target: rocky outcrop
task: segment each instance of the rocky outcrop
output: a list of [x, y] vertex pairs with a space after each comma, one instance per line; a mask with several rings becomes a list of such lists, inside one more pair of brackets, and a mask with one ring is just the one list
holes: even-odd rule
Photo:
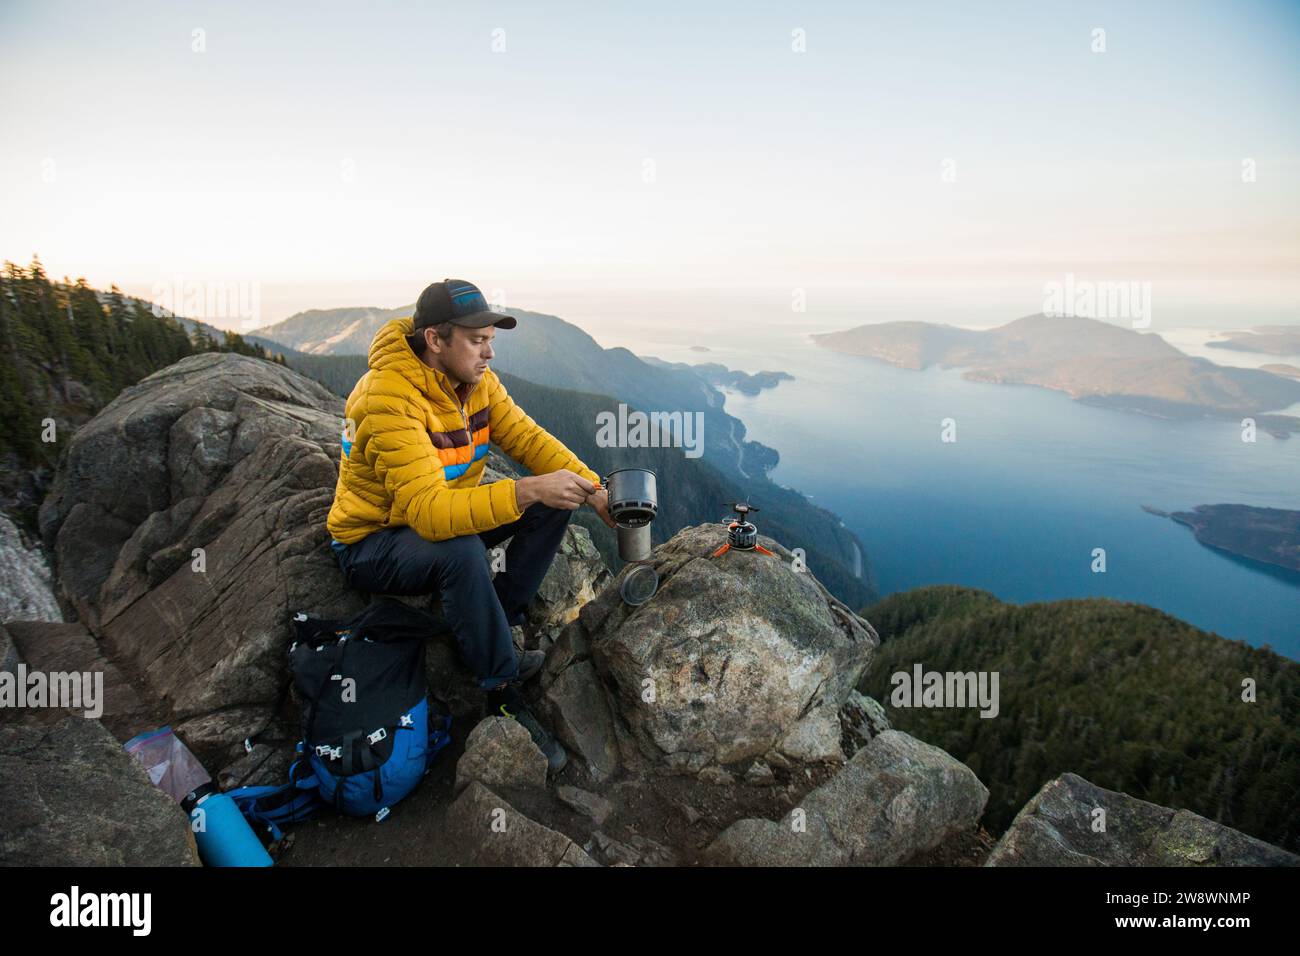
[[490, 789], [545, 788], [548, 767], [546, 757], [532, 740], [527, 730], [517, 721], [503, 717], [490, 717], [481, 721], [470, 733], [466, 741], [465, 750], [456, 765], [455, 792], [459, 793], [473, 781], [477, 781]]
[[850, 757], [877, 736], [891, 728], [886, 712], [880, 703], [853, 690], [838, 714], [842, 733], [841, 742], [845, 755]]
[[598, 826], [604, 823], [614, 811], [613, 803], [599, 795], [580, 788], [561, 784], [556, 786], [555, 791], [557, 799], [572, 810], [589, 818]]
[[565, 626], [577, 618], [580, 610], [603, 590], [612, 576], [586, 530], [571, 524], [527, 614], [530, 629], [537, 634], [545, 648], [551, 644]]
[[342, 402], [317, 384], [273, 363], [236, 355], [208, 353], [189, 357], [131, 386], [76, 433], [40, 517], [43, 533], [56, 555], [62, 592], [89, 629], [103, 640], [110, 654], [140, 675], [152, 695], [165, 704], [180, 736], [205, 761], [221, 764], [242, 755], [242, 740], [266, 730], [287, 686], [286, 647], [290, 613], [303, 607], [322, 617], [351, 615], [363, 605], [361, 596], [344, 588], [330, 553], [324, 523], [337, 477]]
[[0, 514], [0, 623], [11, 620], [63, 621], [63, 615], [53, 592], [51, 572], [39, 547], [29, 547], [16, 525], [5, 514]]
[[5, 628], [0, 627], [0, 673], [14, 673], [21, 658], [12, 637]]
[[599, 866], [581, 847], [567, 837], [530, 819], [481, 783], [473, 780], [447, 811], [445, 838], [456, 843], [463, 862], [469, 865], [532, 866]]
[[775, 760], [842, 761], [840, 712], [879, 643], [872, 626], [836, 601], [810, 572], [795, 570], [794, 555], [768, 537], [758, 539], [778, 557], [735, 551], [710, 557], [727, 538], [721, 523], [683, 529], [652, 553], [661, 586], [652, 600], [635, 608], [623, 603], [616, 588], [606, 588], [557, 639], [543, 679], [546, 705], [563, 739], [602, 778], [617, 771], [619, 764], [649, 763], [667, 772], [694, 773], [712, 765], [738, 764], [771, 754]]
[[0, 727], [0, 866], [188, 866], [200, 864], [186, 813], [170, 798], [152, 785], [145, 770], [134, 762], [99, 721], [70, 716], [53, 725], [15, 724]]
[[[275, 746], [288, 745], [295, 728], [275, 723], [287, 694], [289, 620], [300, 609], [318, 617], [348, 618], [362, 608], [369, 597], [346, 587], [331, 550], [325, 523], [337, 483], [343, 401], [314, 382], [279, 365], [235, 354], [206, 353], [186, 358], [123, 391], [111, 404], [77, 431], [41, 514], [42, 534], [57, 560], [59, 587], [107, 658], [139, 678], [141, 691], [215, 775], [236, 762], [235, 778], [263, 782], [243, 772], [252, 760], [243, 741], [261, 735]], [[564, 602], [585, 599], [606, 573], [584, 529], [571, 526], [555, 569], [542, 585], [546, 598], [535, 610], [540, 625], [549, 627], [576, 612]], [[430, 654], [435, 689], [462, 682], [464, 667], [447, 641], [442, 653]], [[473, 709], [481, 698], [473, 685], [458, 717]], [[411, 599], [428, 607], [429, 597]]]
[[[611, 701], [590, 660], [578, 660], [553, 675], [548, 674], [543, 677], [544, 697], [541, 705], [553, 731], [575, 755], [585, 762], [586, 772], [596, 781], [608, 780], [618, 774], [622, 766]], [[562, 634], [558, 647], [569, 647]]]
[[1300, 857], [1186, 810], [1174, 810], [1097, 786], [1069, 772], [1046, 784], [1019, 812], [986, 861], [986, 866], [1299, 866]]
[[[128, 739], [141, 729], [157, 724], [159, 715], [140, 694], [134, 681], [115, 664], [104, 656], [101, 646], [82, 625], [24, 621], [12, 621], [0, 628], [0, 649], [8, 646], [13, 657], [12, 666], [0, 668], [10, 670], [21, 660], [29, 673], [91, 675], [82, 686], [94, 687], [97, 674], [102, 682], [102, 695], [94, 703], [95, 717], [120, 740]], [[30, 707], [18, 709], [0, 709], [0, 722], [51, 723], [62, 720], [70, 711], [53, 707]], [[89, 710], [86, 706], [70, 712], [84, 717]]]
[[970, 769], [940, 750], [897, 731], [888, 730], [871, 739], [833, 778], [807, 795], [787, 817], [779, 822], [763, 819], [741, 819], [722, 833], [706, 852], [707, 861], [719, 864], [761, 866], [842, 865], [893, 865], [933, 848], [950, 836], [973, 827], [983, 811], [989, 792]]
[[645, 837], [634, 833], [629, 835], [627, 842], [617, 840], [600, 830], [596, 830], [583, 848], [586, 852], [597, 853], [609, 866], [634, 866], [649, 867], [672, 866], [677, 865], [679, 861], [671, 849]]

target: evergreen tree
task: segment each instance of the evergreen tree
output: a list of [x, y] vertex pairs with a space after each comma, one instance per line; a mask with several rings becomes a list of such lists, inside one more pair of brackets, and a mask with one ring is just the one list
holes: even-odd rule
[[[984, 818], [991, 831], [1000, 830], [1042, 785], [1064, 772], [1074, 772], [1100, 786], [1162, 805], [1189, 810], [1296, 852], [1300, 845], [1300, 665], [1270, 651], [1208, 634], [1153, 608], [1104, 599], [1071, 600], [1018, 606], [1002, 603], [986, 592], [942, 585], [893, 595], [861, 613], [874, 624], [883, 642], [860, 689], [884, 703], [893, 726], [945, 750], [974, 769], [991, 792]], [[977, 709], [892, 707], [893, 673], [910, 673], [918, 661], [926, 671], [999, 674], [999, 709], [996, 718], [981, 718]], [[1240, 684], [1244, 675], [1254, 678], [1260, 691], [1256, 703], [1243, 703]]]
[[[0, 454], [4, 462], [0, 491], [10, 495], [41, 468], [47, 481], [59, 454], [77, 425], [92, 416], [124, 389], [150, 374], [198, 351], [234, 351], [284, 365], [283, 355], [272, 361], [261, 346], [254, 347], [232, 332], [223, 343], [199, 325], [192, 337], [174, 316], [160, 314], [152, 305], [124, 295], [115, 284], [104, 294], [90, 287], [83, 278], [51, 282], [38, 256], [26, 268], [7, 261], [0, 270], [0, 398], [11, 426]], [[58, 443], [41, 442], [42, 421], [53, 418], [57, 425]], [[34, 526], [34, 514], [16, 514], [29, 529]]]

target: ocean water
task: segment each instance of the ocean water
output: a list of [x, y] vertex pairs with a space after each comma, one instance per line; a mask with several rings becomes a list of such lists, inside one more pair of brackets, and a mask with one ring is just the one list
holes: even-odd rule
[[[1204, 629], [1300, 659], [1300, 577], [1202, 546], [1187, 527], [1143, 511], [1142, 504], [1170, 512], [1226, 502], [1300, 510], [1300, 435], [1282, 441], [1262, 433], [1249, 445], [1233, 422], [1171, 422], [1086, 406], [1045, 388], [968, 383], [958, 370], [905, 371], [876, 361], [835, 354], [810, 342], [807, 327], [757, 320], [741, 334], [709, 334], [709, 325], [642, 327], [638, 330], [590, 329], [604, 345], [618, 344], [671, 361], [716, 362], [744, 370], [784, 369], [796, 377], [754, 397], [730, 393], [725, 407], [746, 424], [749, 437], [778, 449], [782, 460], [770, 476], [838, 514], [863, 542], [883, 595], [937, 582], [979, 587], [1013, 603], [1100, 596], [1152, 605]], [[942, 421], [955, 421], [956, 442], [941, 442]], [[1106, 572], [1093, 572], [1094, 548], [1105, 550]]]

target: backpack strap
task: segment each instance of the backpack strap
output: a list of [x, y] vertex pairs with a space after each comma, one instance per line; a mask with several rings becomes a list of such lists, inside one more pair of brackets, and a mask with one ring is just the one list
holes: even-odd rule
[[320, 701], [326, 691], [329, 687], [333, 677], [340, 674], [343, 660], [349, 641], [346, 636], [339, 639], [334, 646], [331, 665], [312, 698], [308, 703], [308, 712], [305, 724], [305, 741], [315, 741], [315, 725]]
[[[262, 786], [238, 788], [226, 792], [255, 830], [264, 826], [270, 833], [273, 841], [279, 841], [283, 835], [282, 826], [309, 820], [324, 803], [319, 794], [319, 782], [316, 775], [302, 770], [304, 763], [300, 758], [290, 766], [289, 782], [280, 786]], [[300, 742], [297, 750], [301, 754], [303, 746]]]

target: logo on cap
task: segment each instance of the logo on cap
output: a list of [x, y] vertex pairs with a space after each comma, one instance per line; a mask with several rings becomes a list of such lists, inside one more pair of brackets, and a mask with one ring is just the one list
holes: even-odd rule
[[490, 309], [486, 299], [477, 286], [464, 280], [444, 279], [427, 287], [418, 298], [413, 319], [413, 326], [416, 330], [449, 322], [471, 328], [482, 328], [490, 325], [507, 329], [514, 328], [516, 324], [514, 317], [494, 312]]
[[452, 314], [457, 317], [464, 317], [489, 310], [487, 302], [481, 291], [475, 286], [469, 283], [450, 280], [444, 280], [450, 300]]

